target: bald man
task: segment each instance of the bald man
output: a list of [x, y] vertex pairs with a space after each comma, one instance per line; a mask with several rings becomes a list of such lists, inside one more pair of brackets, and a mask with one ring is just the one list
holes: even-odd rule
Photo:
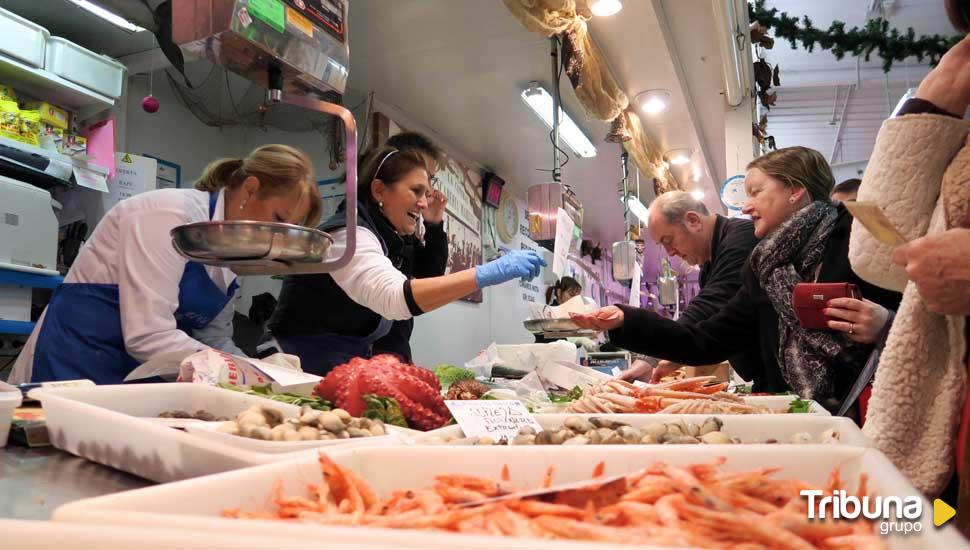
[[[670, 191], [657, 197], [650, 206], [647, 229], [652, 239], [663, 247], [669, 256], [682, 258], [688, 264], [701, 266], [699, 281], [701, 289], [682, 312], [678, 321], [682, 323], [697, 323], [711, 316], [720, 309], [736, 294], [742, 283], [741, 270], [756, 243], [752, 221], [738, 218], [727, 218], [710, 212], [703, 203], [685, 191]], [[730, 358], [731, 365], [742, 377], [749, 380], [763, 369], [758, 342], [753, 342], [750, 350]], [[617, 329], [611, 333], [611, 340], [616, 346], [625, 347], [623, 343], [638, 337], [631, 324], [631, 330]], [[650, 369], [648, 365], [639, 362], [620, 376], [625, 379], [642, 379]], [[652, 373], [651, 379], [655, 382], [679, 366], [663, 360]]]

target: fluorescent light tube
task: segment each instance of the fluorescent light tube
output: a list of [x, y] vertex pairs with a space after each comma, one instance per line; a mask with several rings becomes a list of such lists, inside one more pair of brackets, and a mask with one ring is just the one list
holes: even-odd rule
[[592, 12], [595, 16], [610, 16], [619, 12], [622, 8], [622, 0], [594, 0], [591, 5], [590, 8]]
[[[559, 136], [573, 152], [582, 157], [595, 157], [597, 152], [592, 143], [569, 116], [560, 107], [559, 122]], [[522, 92], [521, 96], [523, 100], [548, 127], [552, 129], [553, 119], [553, 99], [549, 92], [539, 86], [533, 85]]]
[[649, 210], [637, 197], [631, 194], [627, 196], [626, 201], [627, 206], [632, 213], [645, 225], [648, 225]]
[[88, 0], [69, 0], [74, 4], [83, 9], [113, 24], [130, 32], [137, 32], [147, 30], [110, 11]]

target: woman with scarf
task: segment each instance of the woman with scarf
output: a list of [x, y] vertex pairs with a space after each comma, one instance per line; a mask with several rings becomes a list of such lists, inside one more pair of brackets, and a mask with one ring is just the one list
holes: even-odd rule
[[[820, 152], [799, 146], [776, 150], [749, 163], [745, 179], [746, 201], [744, 212], [752, 217], [756, 236], [762, 239], [744, 266], [742, 287], [724, 309], [697, 324], [679, 324], [646, 310], [624, 306], [608, 306], [590, 314], [573, 317], [581, 327], [609, 331], [612, 343], [632, 351], [685, 364], [701, 365], [719, 362], [752, 346], [759, 347], [766, 370], [754, 377], [754, 392], [794, 391], [802, 397], [815, 400], [836, 411], [855, 383], [876, 344], [883, 338], [901, 295], [863, 282], [852, 270], [847, 257], [852, 218], [841, 204], [828, 199], [835, 182], [829, 165]], [[840, 298], [829, 301], [825, 313], [832, 318], [827, 331], [802, 329], [792, 306], [793, 286], [805, 282], [853, 283], [859, 287], [864, 299]]]

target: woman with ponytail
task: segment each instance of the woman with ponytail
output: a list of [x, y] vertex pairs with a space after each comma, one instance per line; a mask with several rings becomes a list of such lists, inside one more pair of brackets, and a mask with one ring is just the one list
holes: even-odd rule
[[[431, 174], [435, 172], [436, 150], [427, 138], [409, 132], [392, 138], [387, 145], [366, 153], [359, 172], [357, 198], [356, 253], [348, 265], [329, 273], [285, 276], [277, 307], [268, 325], [270, 332], [259, 350], [261, 355], [277, 352], [297, 355], [305, 371], [324, 376], [333, 368], [356, 357], [368, 358], [377, 353], [393, 353], [410, 362], [409, 338], [414, 317], [446, 305], [483, 288], [521, 278], [535, 278], [545, 263], [534, 251], [514, 251], [488, 263], [472, 268], [452, 266], [452, 272], [444, 276], [448, 248], [443, 223], [447, 200], [441, 191], [432, 188]], [[342, 204], [335, 215], [319, 227], [334, 236], [332, 251], [341, 251], [347, 243], [347, 229], [344, 224], [346, 204]], [[415, 237], [419, 224], [425, 228], [423, 243]]]
[[561, 305], [567, 301], [577, 296], [581, 295], [583, 289], [581, 284], [575, 279], [568, 276], [564, 276], [553, 285], [549, 286], [546, 290], [545, 296], [547, 305], [554, 306]]
[[120, 383], [135, 367], [161, 353], [212, 348], [242, 354], [232, 342], [232, 299], [237, 288], [234, 274], [228, 269], [187, 261], [173, 248], [169, 231], [178, 226], [201, 221], [245, 220], [315, 225], [319, 220], [322, 205], [312, 174], [312, 164], [302, 152], [282, 144], [259, 147], [243, 159], [221, 159], [208, 166], [194, 189], [166, 189], [147, 192], [119, 202], [100, 221], [43, 314], [18, 359], [10, 379], [14, 382], [89, 379], [99, 384]]

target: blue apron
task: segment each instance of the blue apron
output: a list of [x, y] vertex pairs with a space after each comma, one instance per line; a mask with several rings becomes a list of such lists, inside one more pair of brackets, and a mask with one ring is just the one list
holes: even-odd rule
[[[298, 356], [301, 361], [301, 366], [304, 371], [321, 376], [325, 375], [335, 367], [346, 362], [355, 357], [368, 358], [372, 356], [374, 343], [388, 334], [394, 322], [382, 317], [372, 333], [362, 337], [349, 336], [330, 332], [313, 334], [277, 336], [275, 338], [282, 352]], [[358, 214], [369, 228], [376, 227], [364, 204], [358, 202]], [[326, 230], [332, 230], [335, 226], [336, 216], [321, 226]], [[376, 229], [374, 233], [377, 237], [386, 255], [388, 247]]]
[[[119, 384], [140, 362], [127, 354], [122, 330], [118, 284], [64, 283], [56, 289], [47, 308], [43, 324], [37, 339], [31, 381], [35, 382], [76, 379], [89, 379], [98, 384]], [[178, 328], [188, 333], [207, 326], [226, 306], [238, 287], [235, 280], [225, 292], [210, 278], [203, 265], [195, 262], [188, 262], [179, 283], [179, 305], [175, 313]], [[209, 194], [209, 219], [213, 216], [218, 194]]]

